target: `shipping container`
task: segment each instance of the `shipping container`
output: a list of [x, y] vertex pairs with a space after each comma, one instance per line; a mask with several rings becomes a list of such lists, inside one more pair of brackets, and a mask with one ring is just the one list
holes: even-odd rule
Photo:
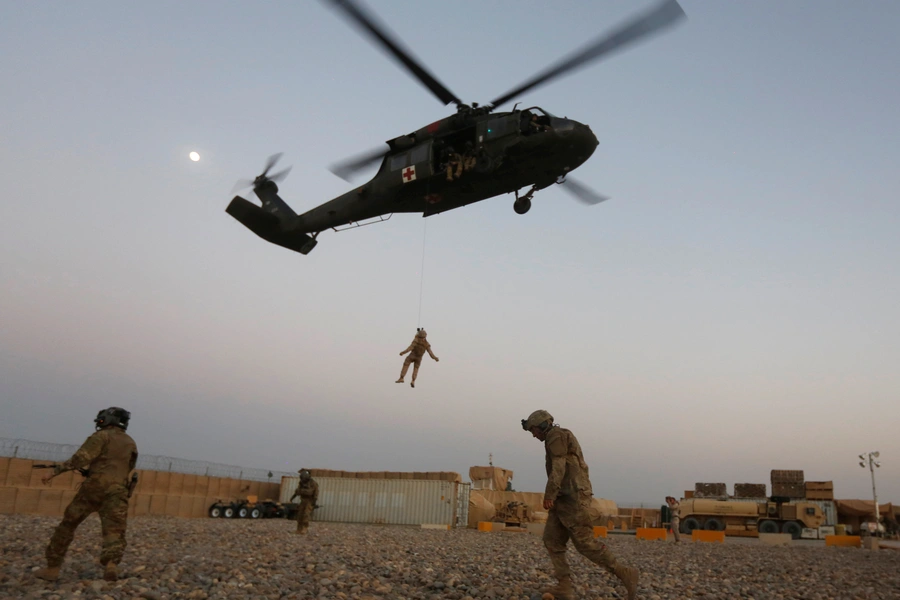
[[[319, 486], [318, 508], [312, 514], [311, 521], [411, 525], [436, 524], [466, 527], [468, 519], [469, 493], [470, 484], [452, 481], [395, 479], [365, 479], [330, 477], [313, 477]], [[282, 477], [280, 501], [284, 503], [289, 502], [299, 482], [299, 477]]]
[[825, 526], [833, 526], [837, 525], [837, 511], [835, 502], [831, 501], [811, 500], [801, 500], [804, 502], [815, 504], [820, 507], [825, 515]]

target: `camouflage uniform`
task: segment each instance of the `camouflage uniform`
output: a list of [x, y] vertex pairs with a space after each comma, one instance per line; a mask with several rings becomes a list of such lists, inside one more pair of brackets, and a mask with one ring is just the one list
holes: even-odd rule
[[455, 178], [459, 179], [463, 172], [464, 163], [463, 158], [459, 153], [454, 152], [450, 154], [446, 169], [447, 181], [454, 181], [454, 171], [455, 173]]
[[69, 460], [55, 468], [55, 474], [86, 467], [90, 472], [65, 511], [62, 522], [57, 526], [46, 549], [47, 567], [58, 567], [62, 564], [68, 548], [73, 540], [76, 528], [93, 512], [98, 512], [101, 521], [102, 535], [101, 564], [119, 564], [127, 544], [125, 537], [128, 506], [128, 475], [134, 469], [138, 455], [135, 442], [126, 432], [116, 426], [108, 426], [92, 434]]
[[310, 517], [316, 505], [319, 491], [317, 482], [311, 477], [305, 481], [301, 480], [292, 497], [291, 500], [298, 496], [302, 499], [297, 516], [298, 525], [297, 532], [304, 533], [308, 532]]
[[414, 364], [412, 376], [411, 387], [415, 387], [415, 382], [420, 365], [426, 351], [435, 362], [440, 360], [433, 354], [430, 343], [426, 339], [427, 334], [424, 329], [420, 329], [417, 333], [409, 347], [400, 353], [401, 356], [407, 353], [409, 353], [403, 364], [400, 377], [395, 383], [402, 383], [407, 372], [410, 364]]
[[680, 542], [680, 504], [673, 497], [673, 502], [669, 503], [671, 511], [671, 518], [670, 525], [676, 542]]
[[619, 564], [610, 550], [594, 536], [591, 516], [589, 510], [593, 496], [588, 467], [584, 460], [581, 448], [573, 433], [567, 429], [552, 425], [552, 417], [544, 411], [536, 411], [528, 421], [523, 421], [523, 428], [530, 431], [536, 415], [541, 414], [547, 416], [547, 425], [541, 429], [545, 446], [547, 481], [543, 500], [552, 502], [543, 534], [543, 542], [548, 551], [558, 585], [547, 590], [558, 599], [575, 597], [571, 582], [571, 572], [566, 556], [567, 543], [571, 539], [577, 551], [588, 559], [617, 577], [627, 586], [629, 600], [633, 600], [636, 591], [637, 573], [635, 569]]

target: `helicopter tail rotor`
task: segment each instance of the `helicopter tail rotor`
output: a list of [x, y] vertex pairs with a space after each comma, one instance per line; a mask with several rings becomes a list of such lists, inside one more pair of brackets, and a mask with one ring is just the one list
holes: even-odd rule
[[262, 173], [252, 180], [242, 180], [235, 186], [236, 190], [252, 187], [254, 192], [261, 201], [261, 207], [236, 194], [226, 209], [227, 213], [264, 240], [306, 255], [318, 244], [314, 238], [300, 230], [301, 219], [279, 195], [276, 182], [285, 178], [290, 171], [289, 167], [271, 175], [268, 173], [283, 154], [278, 153], [269, 157]]
[[232, 189], [231, 193], [234, 194], [246, 188], [253, 187], [255, 191], [268, 182], [276, 183], [283, 180], [291, 172], [292, 167], [288, 167], [271, 175], [267, 175], [271, 169], [280, 159], [283, 153], [279, 152], [270, 156], [267, 160], [262, 173], [252, 180], [246, 179], [239, 180]]

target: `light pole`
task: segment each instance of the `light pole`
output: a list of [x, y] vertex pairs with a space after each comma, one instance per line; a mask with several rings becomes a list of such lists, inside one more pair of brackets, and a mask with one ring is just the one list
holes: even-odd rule
[[880, 468], [880, 462], [877, 460], [881, 454], [877, 451], [866, 454], [859, 454], [861, 468], [865, 468], [867, 461], [871, 474], [876, 521], [875, 526], [875, 534], [877, 537], [880, 521], [880, 514], [875, 483], [874, 469], [877, 467]]

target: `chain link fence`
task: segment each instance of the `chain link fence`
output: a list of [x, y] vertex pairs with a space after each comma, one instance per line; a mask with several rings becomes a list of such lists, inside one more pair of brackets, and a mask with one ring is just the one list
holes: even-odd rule
[[[251, 468], [162, 456], [139, 454], [136, 469], [180, 473], [243, 480], [267, 482], [271, 481], [280, 482], [282, 476], [296, 476], [295, 472], [273, 471], [256, 468]], [[0, 438], [0, 456], [54, 462], [65, 462], [78, 450], [79, 445], [59, 444], [19, 439]]]

